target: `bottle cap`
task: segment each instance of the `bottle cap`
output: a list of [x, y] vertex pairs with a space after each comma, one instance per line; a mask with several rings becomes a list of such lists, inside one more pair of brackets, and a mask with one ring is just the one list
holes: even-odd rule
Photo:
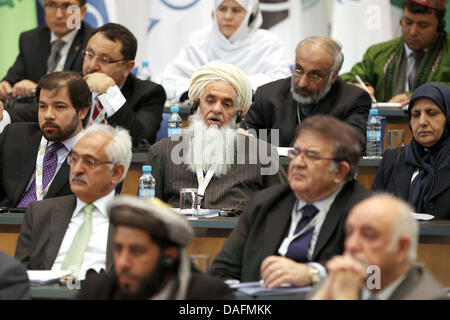
[[143, 67], [148, 67], [149, 63], [148, 61], [143, 61], [142, 64]]
[[378, 115], [378, 109], [370, 109], [370, 115]]
[[179, 111], [179, 107], [177, 106], [173, 106], [170, 108], [170, 112], [172, 113], [176, 112], [177, 114]]
[[142, 167], [143, 172], [151, 172], [152, 170], [152, 166], [150, 166], [146, 165]]

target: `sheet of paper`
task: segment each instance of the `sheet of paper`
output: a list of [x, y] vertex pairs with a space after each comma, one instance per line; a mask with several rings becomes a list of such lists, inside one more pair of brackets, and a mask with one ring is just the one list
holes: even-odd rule
[[58, 282], [60, 278], [71, 275], [70, 271], [62, 271], [40, 270], [28, 270], [27, 272], [30, 283], [31, 286], [35, 286], [44, 285], [56, 282]]
[[284, 147], [277, 147], [277, 151], [280, 157], [281, 156], [287, 157], [288, 155], [288, 151], [294, 148]]
[[289, 295], [295, 295], [304, 293], [305, 294], [311, 290], [310, 286], [299, 287], [295, 287], [290, 285], [285, 285], [278, 288], [270, 289], [264, 288], [261, 284], [261, 280], [256, 282], [246, 282], [232, 285], [229, 287], [233, 288], [242, 293], [251, 296], [266, 296]]
[[417, 213], [413, 213], [413, 215], [416, 220], [427, 221], [431, 220], [435, 218], [433, 215]]
[[398, 108], [402, 107], [402, 104], [398, 103], [382, 102], [378, 102], [377, 105], [378, 108]]
[[200, 209], [199, 213], [194, 212], [197, 210], [191, 209], [185, 209], [181, 210], [178, 208], [173, 209], [180, 214], [187, 216], [191, 216], [195, 219], [197, 215], [200, 218], [207, 218], [218, 217], [221, 210], [217, 209]]

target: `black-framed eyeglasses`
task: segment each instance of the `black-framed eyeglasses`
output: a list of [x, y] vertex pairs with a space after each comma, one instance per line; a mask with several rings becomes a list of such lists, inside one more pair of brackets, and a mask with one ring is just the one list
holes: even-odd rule
[[66, 2], [59, 4], [53, 1], [47, 1], [43, 3], [44, 7], [50, 10], [55, 11], [58, 9], [62, 9], [62, 10], [66, 11], [68, 10], [70, 6], [76, 6], [78, 5], [68, 2]]
[[86, 159], [82, 158], [76, 154], [70, 153], [68, 157], [67, 158], [67, 163], [70, 165], [75, 165], [80, 161], [89, 168], [91, 169], [95, 169], [98, 166], [102, 164], [113, 164], [113, 163], [109, 161], [103, 162], [98, 160], [90, 159]]
[[119, 62], [128, 61], [129, 61], [128, 59], [124, 59], [110, 60], [104, 57], [101, 57], [97, 56], [93, 53], [87, 50], [83, 50], [81, 53], [82, 57], [87, 60], [91, 60], [97, 57], [97, 60], [98, 58], [100, 64], [105, 66], [111, 64]]
[[326, 160], [339, 161], [338, 159], [334, 158], [323, 157], [318, 154], [317, 152], [310, 150], [300, 150], [296, 148], [295, 148], [288, 150], [288, 157], [290, 160], [294, 160], [295, 158], [301, 154], [303, 154], [304, 157], [309, 160]]
[[307, 76], [310, 81], [315, 82], [319, 82], [325, 78], [325, 77], [329, 76], [331, 72], [327, 73], [328, 74], [323, 74], [316, 71], [308, 72], [310, 73], [305, 73], [304, 69], [303, 68], [299, 66], [295, 66], [293, 71], [295, 76], [302, 77], [305, 75]]

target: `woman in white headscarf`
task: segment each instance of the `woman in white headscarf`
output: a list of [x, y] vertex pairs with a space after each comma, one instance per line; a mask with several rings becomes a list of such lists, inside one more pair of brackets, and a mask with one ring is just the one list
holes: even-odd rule
[[290, 76], [291, 72], [285, 57], [285, 48], [278, 36], [266, 30], [259, 29], [262, 23], [262, 17], [258, 0], [215, 0], [215, 9], [213, 15], [213, 25], [199, 30], [190, 36], [188, 45], [182, 49], [177, 57], [155, 80], [165, 88], [168, 99], [179, 99], [182, 95], [187, 99], [186, 93], [189, 87], [189, 81], [193, 72], [203, 65], [213, 60], [236, 65], [244, 71], [249, 79], [253, 90], [266, 83]]

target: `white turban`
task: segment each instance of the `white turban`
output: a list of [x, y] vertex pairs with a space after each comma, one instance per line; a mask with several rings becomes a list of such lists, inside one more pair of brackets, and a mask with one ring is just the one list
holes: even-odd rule
[[241, 69], [234, 65], [218, 62], [211, 62], [201, 67], [194, 72], [191, 77], [188, 95], [192, 105], [195, 101], [200, 98], [200, 94], [205, 87], [214, 82], [219, 81], [223, 81], [228, 83], [235, 89], [240, 101], [238, 108], [241, 112], [242, 117], [247, 113], [250, 107], [252, 99], [252, 92], [251, 85], [245, 73]]

